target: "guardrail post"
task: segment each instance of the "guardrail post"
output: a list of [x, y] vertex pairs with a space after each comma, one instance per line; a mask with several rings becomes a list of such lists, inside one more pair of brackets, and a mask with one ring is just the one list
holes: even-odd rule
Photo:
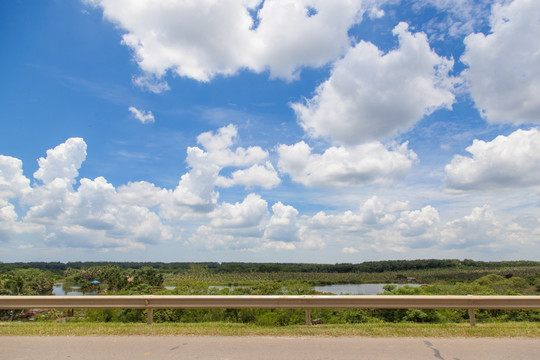
[[[153, 308], [148, 308], [147, 311], [147, 324], [150, 325], [153, 323]], [[146, 299], [145, 302], [145, 306], [148, 306], [149, 304], [149, 300]]]
[[469, 308], [469, 312], [470, 324], [471, 326], [475, 326], [476, 324], [475, 314], [475, 310], [471, 308], [470, 310]]
[[311, 318], [311, 310], [310, 308], [306, 308], [305, 311], [305, 317], [306, 325], [312, 325]]

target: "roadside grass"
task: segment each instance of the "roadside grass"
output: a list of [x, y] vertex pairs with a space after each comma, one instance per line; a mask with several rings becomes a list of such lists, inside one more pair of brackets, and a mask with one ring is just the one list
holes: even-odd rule
[[406, 323], [374, 323], [352, 324], [325, 324], [313, 326], [304, 326], [300, 325], [277, 327], [260, 326], [252, 324], [224, 323], [156, 323], [149, 325], [142, 323], [124, 323], [70, 322], [65, 323], [51, 322], [20, 323], [16, 322], [2, 322], [0, 326], [0, 336], [151, 336], [172, 336], [176, 335], [193, 336], [308, 336], [335, 337], [351, 336], [372, 337], [497, 337], [501, 338], [514, 337], [540, 338], [540, 323], [524, 322], [494, 323], [485, 323], [472, 327], [467, 323], [428, 324]]

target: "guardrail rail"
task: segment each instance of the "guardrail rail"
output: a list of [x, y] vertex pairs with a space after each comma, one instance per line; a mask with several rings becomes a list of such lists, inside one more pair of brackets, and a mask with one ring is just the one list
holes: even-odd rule
[[151, 324], [153, 319], [153, 309], [184, 308], [304, 308], [306, 313], [306, 325], [311, 325], [311, 309], [322, 308], [370, 308], [393, 309], [468, 309], [471, 326], [476, 325], [474, 309], [540, 309], [540, 296], [397, 296], [336, 295], [262, 296], [222, 296], [214, 295], [210, 296], [194, 295], [181, 296], [167, 295], [136, 295], [132, 296], [0, 296], [0, 309], [64, 309], [77, 308], [148, 309], [148, 323]]

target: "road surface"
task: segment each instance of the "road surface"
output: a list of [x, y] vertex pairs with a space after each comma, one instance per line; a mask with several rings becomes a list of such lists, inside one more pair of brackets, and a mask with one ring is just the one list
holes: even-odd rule
[[377, 338], [351, 337], [221, 337], [199, 336], [124, 336], [38, 337], [20, 337], [0, 336], [0, 359], [12, 360], [23, 359], [57, 360], [70, 359], [105, 359], [126, 360], [211, 359], [230, 360], [277, 359], [311, 360], [324, 359], [364, 359], [459, 360], [478, 359], [500, 360], [540, 359], [540, 339], [520, 338]]

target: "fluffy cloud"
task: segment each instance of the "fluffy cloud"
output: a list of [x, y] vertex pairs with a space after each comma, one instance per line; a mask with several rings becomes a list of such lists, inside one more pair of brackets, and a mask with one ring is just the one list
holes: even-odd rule
[[230, 149], [238, 139], [238, 133], [237, 128], [233, 124], [220, 128], [216, 133], [208, 132], [200, 134], [197, 138], [198, 143], [207, 151], [208, 162], [209, 161], [223, 168], [228, 167], [242, 167], [260, 163], [264, 161], [268, 158], [268, 152], [257, 146], [247, 148], [237, 147], [234, 152]]
[[386, 227], [396, 221], [396, 217], [390, 209], [395, 206], [389, 205], [385, 205], [377, 196], [373, 196], [365, 201], [357, 212], [350, 211], [346, 211], [342, 214], [327, 214], [321, 211], [313, 216], [310, 220], [310, 225], [320, 229], [335, 229], [341, 232], [351, 234], [365, 234], [373, 229]]
[[74, 183], [81, 165], [86, 158], [86, 144], [82, 138], [70, 138], [64, 143], [59, 145], [53, 149], [47, 150], [47, 157], [38, 159], [39, 168], [34, 174], [34, 178], [41, 180], [44, 184], [48, 184], [57, 179], [62, 179], [72, 184]]
[[[243, 185], [247, 187], [260, 186], [267, 188], [277, 185], [280, 181], [273, 167], [267, 162], [268, 152], [257, 146], [248, 148], [238, 147], [233, 151], [231, 148], [237, 139], [238, 134], [235, 125], [230, 125], [221, 128], [216, 132], [206, 132], [199, 135], [197, 141], [204, 149], [197, 147], [189, 147], [187, 151], [187, 163], [190, 168], [189, 172], [183, 175], [178, 185], [172, 193], [173, 203], [165, 210], [167, 218], [184, 217], [191, 214], [180, 213], [184, 209], [175, 209], [175, 207], [187, 207], [198, 213], [211, 212], [216, 206], [219, 194], [215, 189], [215, 185], [226, 187], [237, 185]], [[222, 170], [227, 167], [250, 167], [235, 171], [230, 179], [219, 175]], [[266, 181], [260, 176], [269, 176]], [[265, 167], [259, 164], [264, 161]]]
[[442, 237], [441, 242], [442, 246], [448, 249], [474, 249], [478, 251], [490, 252], [499, 250], [503, 248], [511, 248], [514, 246], [527, 244], [527, 231], [511, 221], [504, 224], [494, 214], [490, 206], [485, 205], [473, 209], [470, 215], [448, 222], [441, 234]]
[[360, 185], [372, 183], [387, 184], [394, 183], [404, 178], [417, 158], [416, 154], [407, 148], [407, 142], [388, 151], [381, 143], [370, 143], [349, 147], [331, 147], [322, 154], [313, 154], [311, 149], [304, 141], [293, 145], [281, 145], [278, 149], [279, 157], [278, 168], [282, 172], [290, 175], [293, 181], [301, 183], [307, 186], [336, 187], [342, 187]]
[[256, 164], [247, 169], [233, 172], [231, 178], [227, 178], [220, 175], [216, 181], [216, 185], [222, 187], [230, 187], [236, 185], [242, 185], [247, 187], [258, 186], [267, 189], [273, 188], [281, 183], [281, 180], [271, 163], [268, 161], [263, 165]]
[[250, 194], [240, 203], [231, 204], [225, 202], [219, 205], [213, 212], [209, 214], [210, 223], [199, 226], [196, 232], [187, 240], [186, 244], [199, 248], [210, 250], [249, 250], [259, 248], [264, 229], [265, 224], [268, 220], [268, 207], [267, 202], [258, 195], [254, 194]]
[[417, 237], [425, 234], [435, 225], [439, 224], [440, 220], [438, 211], [429, 205], [420, 210], [402, 212], [397, 226], [403, 236], [410, 237]]
[[211, 216], [212, 218], [211, 224], [215, 227], [228, 228], [256, 228], [260, 226], [262, 220], [268, 216], [267, 202], [258, 195], [254, 194], [249, 194], [242, 203], [231, 204], [227, 203], [222, 204]]
[[28, 223], [46, 224], [48, 234], [45, 241], [50, 245], [59, 246], [111, 249], [144, 248], [146, 244], [151, 244], [172, 239], [171, 229], [163, 223], [157, 214], [142, 206], [122, 202], [123, 197], [118, 197], [115, 188], [102, 177], [92, 180], [84, 178], [80, 180], [80, 185], [75, 191], [59, 178], [48, 184], [35, 188], [29, 201], [30, 207], [24, 219]]
[[[328, 247], [349, 256], [360, 253], [390, 253], [438, 249], [442, 251], [456, 251], [462, 248], [480, 252], [507, 249], [509, 244], [533, 246], [540, 233], [540, 217], [532, 211], [513, 220], [498, 218], [490, 206], [474, 208], [470, 215], [442, 221], [436, 208], [428, 204], [411, 210], [408, 203], [389, 200], [373, 196], [360, 203], [355, 210], [320, 212], [314, 215], [302, 214], [294, 207], [278, 201], [269, 210], [267, 201], [253, 192], [237, 203], [219, 202], [214, 187], [225, 160], [219, 153], [224, 151], [234, 155], [229, 164], [245, 164], [257, 160], [258, 156], [247, 156], [248, 150], [233, 149], [236, 133], [235, 128], [227, 127], [214, 133], [204, 134], [198, 141], [205, 149], [191, 148], [188, 153], [189, 172], [183, 175], [176, 189], [164, 189], [147, 182], [136, 182], [116, 187], [102, 177], [77, 179], [80, 160], [86, 149], [85, 141], [71, 139], [49, 151], [37, 172], [46, 181], [36, 181], [32, 186], [22, 173], [21, 160], [5, 156], [0, 157], [0, 243], [25, 238], [23, 247], [35, 246], [85, 248], [94, 251], [110, 251], [144, 249], [151, 244], [177, 242], [182, 234], [185, 246], [191, 249], [249, 251], [303, 251]], [[511, 151], [530, 155], [540, 153], [536, 147], [525, 148], [528, 143], [537, 143], [538, 129], [528, 131], [520, 130], [507, 137], [502, 137], [482, 145], [513, 157], [513, 164], [521, 156]], [[481, 159], [487, 164], [504, 157], [485, 150], [490, 155]], [[293, 156], [287, 164], [292, 170], [296, 165]], [[333, 162], [318, 164], [323, 171]], [[210, 203], [209, 209], [196, 209], [196, 205], [202, 206]], [[469, 167], [483, 169], [482, 162]], [[473, 152], [475, 162], [479, 159], [478, 152]], [[312, 157], [309, 147], [303, 152]], [[520, 179], [531, 185], [534, 180]], [[189, 195], [194, 199], [190, 208]], [[531, 173], [531, 179], [540, 177]], [[504, 166], [494, 163], [495, 168]], [[35, 239], [30, 244], [27, 239]]]
[[[164, 190], [160, 190], [146, 183], [134, 183], [121, 187], [120, 193], [101, 176], [93, 180], [82, 178], [78, 187], [74, 188], [79, 169], [86, 156], [86, 144], [82, 138], [71, 138], [47, 152], [47, 158], [40, 158], [38, 162], [40, 167], [33, 176], [42, 182], [29, 187], [29, 180], [22, 175], [20, 160], [4, 157], [0, 159], [0, 179], [11, 179], [11, 191], [1, 191], [9, 196], [16, 195], [27, 210], [20, 222], [12, 204], [0, 200], [0, 232], [9, 231], [13, 236], [25, 232], [40, 233], [45, 243], [51, 246], [81, 247], [105, 250], [143, 248], [148, 244], [171, 240], [173, 235], [169, 226], [163, 224], [160, 217], [146, 206], [154, 206], [158, 204], [149, 200], [149, 196], [163, 195]], [[134, 198], [134, 191], [143, 191], [147, 194], [141, 194], [138, 200]]]
[[325, 244], [316, 231], [309, 230], [305, 225], [303, 220], [298, 217], [299, 213], [294, 207], [278, 202], [272, 206], [272, 216], [269, 215], [267, 202], [258, 195], [250, 194], [240, 203], [231, 204], [227, 203], [220, 204], [209, 216], [211, 220], [209, 224], [201, 225], [197, 230], [187, 241], [188, 245], [209, 250], [227, 250], [260, 251], [268, 250], [289, 251], [300, 249], [324, 248]]
[[469, 35], [465, 40], [466, 50], [460, 60], [470, 67], [463, 74], [469, 83], [471, 94], [476, 106], [484, 118], [491, 122], [498, 122], [519, 124], [524, 123], [540, 123], [540, 60], [539, 56], [540, 50], [540, 23], [537, 16], [540, 11], [540, 2], [533, 0], [516, 0], [510, 3], [497, 3], [493, 5], [491, 20], [491, 33], [487, 35], [480, 33]]
[[132, 106], [127, 109], [130, 111], [133, 117], [139, 121], [144, 124], [152, 123], [156, 122], [154, 116], [151, 111], [148, 111], [140, 110]]
[[288, 243], [298, 241], [300, 240], [299, 235], [299, 227], [296, 220], [298, 212], [295, 208], [289, 205], [285, 205], [279, 202], [272, 206], [273, 214], [265, 230], [264, 237], [267, 239], [280, 242], [286, 242]]
[[0, 242], [8, 241], [21, 234], [28, 234], [41, 235], [45, 229], [41, 226], [37, 224], [27, 223], [19, 220], [19, 218], [15, 210], [15, 206], [6, 200], [0, 197]]
[[399, 23], [392, 32], [399, 38], [399, 48], [384, 54], [373, 44], [362, 41], [349, 50], [345, 57], [334, 64], [330, 78], [317, 88], [315, 96], [304, 103], [291, 104], [303, 128], [312, 136], [325, 138], [340, 144], [356, 144], [382, 139], [408, 129], [423, 117], [440, 108], [450, 108], [454, 100], [453, 89], [454, 79], [447, 74], [453, 68], [453, 61], [439, 56], [431, 49], [424, 33], [411, 34], [406, 23]]
[[22, 166], [22, 161], [12, 157], [0, 155], [0, 199], [6, 199], [19, 197], [30, 192], [30, 181], [23, 175]]
[[518, 130], [508, 136], [499, 136], [490, 142], [479, 140], [474, 140], [473, 144], [465, 149], [470, 153], [471, 157], [456, 155], [445, 168], [447, 179], [447, 187], [464, 190], [478, 190], [504, 188], [519, 188], [539, 185], [540, 173], [540, 132], [537, 128], [529, 130]]
[[338, 0], [334, 1], [312, 0], [245, 0], [156, 2], [149, 0], [138, 1], [135, 7], [130, 0], [86, 0], [90, 4], [102, 8], [104, 17], [125, 31], [122, 42], [133, 50], [137, 63], [145, 74], [134, 82], [143, 85], [150, 85], [153, 92], [165, 89], [166, 85], [160, 80], [168, 71], [200, 81], [208, 81], [218, 74], [229, 75], [246, 68], [256, 72], [269, 71], [272, 76], [288, 79], [293, 79], [301, 68], [306, 66], [319, 67], [339, 57], [349, 47], [348, 29], [362, 18], [361, 0]]
[[341, 251], [347, 254], [351, 254], [362, 251], [387, 252], [403, 252], [415, 248], [429, 248], [435, 246], [439, 243], [441, 226], [438, 211], [429, 205], [419, 210], [405, 210], [406, 204], [399, 202], [386, 202], [374, 196], [365, 201], [357, 211], [345, 211], [344, 213], [328, 214], [321, 211], [308, 220], [308, 226], [316, 229], [326, 242], [339, 242], [345, 245]]

